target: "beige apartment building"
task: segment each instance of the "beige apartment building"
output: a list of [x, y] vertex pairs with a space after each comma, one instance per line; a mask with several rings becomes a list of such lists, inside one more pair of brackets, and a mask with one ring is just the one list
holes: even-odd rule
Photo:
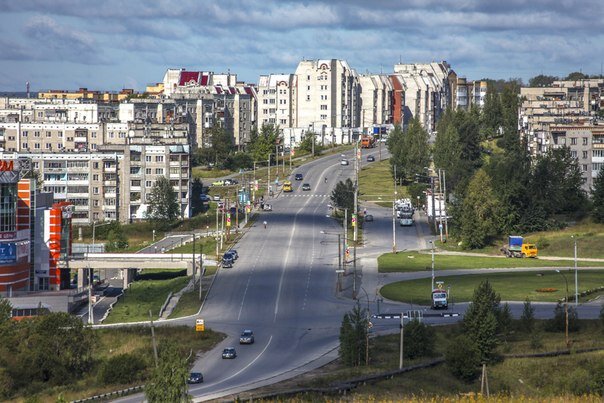
[[465, 77], [458, 77], [455, 87], [455, 91], [451, 93], [454, 95], [452, 103], [456, 109], [470, 110], [469, 109], [474, 106], [481, 108], [483, 107], [487, 93], [487, 81], [478, 80], [474, 81], [467, 80]]
[[394, 95], [394, 87], [388, 75], [378, 74], [360, 75], [359, 80], [360, 104], [360, 127], [363, 132], [372, 132], [372, 127], [379, 126], [388, 125], [392, 123]]
[[268, 75], [261, 75], [258, 84], [258, 127], [268, 124], [278, 126], [281, 128], [289, 128], [293, 127], [293, 121], [294, 111], [297, 105], [297, 76], [293, 74], [272, 74]]

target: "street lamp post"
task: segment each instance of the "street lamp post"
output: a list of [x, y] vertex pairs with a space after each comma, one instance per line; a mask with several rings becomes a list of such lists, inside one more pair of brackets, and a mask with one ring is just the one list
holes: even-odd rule
[[365, 354], [365, 361], [366, 367], [369, 363], [369, 329], [370, 319], [369, 321], [370, 316], [369, 301], [368, 294], [365, 289], [361, 286], [361, 290], [365, 293], [367, 302], [366, 319], [366, 325], [365, 334], [366, 338], [365, 343], [366, 343]]
[[338, 260], [337, 281], [337, 291], [340, 292], [342, 291], [342, 283], [341, 281], [343, 269], [342, 268], [342, 255], [341, 238], [341, 234], [339, 233], [332, 233], [324, 231], [321, 231], [322, 234], [329, 235], [337, 235], [338, 239]]
[[568, 318], [568, 282], [566, 277], [560, 270], [556, 269], [557, 273], [561, 274], [564, 279], [566, 287], [565, 306], [565, 340], [567, 348], [568, 349], [570, 349], [569, 331], [568, 330], [569, 325]]
[[428, 242], [430, 242], [432, 246], [431, 253], [431, 293], [434, 289], [435, 273], [434, 271], [435, 269], [434, 252], [434, 240], [432, 240]]

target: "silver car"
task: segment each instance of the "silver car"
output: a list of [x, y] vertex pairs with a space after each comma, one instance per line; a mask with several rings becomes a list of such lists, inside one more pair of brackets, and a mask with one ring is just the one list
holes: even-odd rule
[[240, 344], [253, 344], [254, 342], [254, 335], [252, 331], [246, 329], [241, 333], [240, 338], [239, 340]]

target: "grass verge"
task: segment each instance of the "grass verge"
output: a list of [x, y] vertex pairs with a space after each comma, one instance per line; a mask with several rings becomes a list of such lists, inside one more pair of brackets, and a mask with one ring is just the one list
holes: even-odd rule
[[[574, 260], [548, 260], [495, 257], [462, 256], [454, 255], [435, 254], [435, 270], [468, 269], [493, 268], [545, 267], [574, 267]], [[378, 258], [378, 270], [383, 273], [423, 271], [431, 269], [431, 261], [432, 257], [430, 253], [407, 252], [398, 252], [397, 254], [389, 253], [382, 255]], [[577, 261], [578, 267], [604, 267], [604, 262], [585, 262]]]
[[[565, 281], [561, 275], [552, 270], [547, 271], [507, 273], [494, 273], [475, 275], [449, 276], [436, 279], [445, 281], [445, 287], [450, 287], [451, 296], [454, 302], [470, 301], [473, 295], [474, 290], [483, 280], [488, 279], [492, 286], [500, 295], [502, 300], [509, 301], [523, 301], [527, 298], [532, 301], [554, 302], [565, 297], [566, 293]], [[430, 298], [431, 278], [422, 279], [390, 283], [381, 288], [380, 293], [385, 298], [398, 301], [423, 305], [431, 304]], [[578, 271], [579, 293], [596, 287], [604, 286], [604, 270]], [[565, 270], [567, 280], [571, 280], [574, 272]], [[551, 292], [540, 292], [536, 290], [549, 288]], [[573, 290], [569, 290], [569, 296], [573, 295]]]
[[188, 283], [189, 279], [185, 270], [183, 276], [183, 271], [165, 270], [160, 269], [156, 270], [151, 270], [147, 269], [139, 279], [131, 284], [129, 288], [115, 305], [111, 312], [103, 323], [117, 323], [143, 321], [149, 320], [149, 312], [151, 309], [154, 319], [157, 319], [160, 310], [170, 292], [176, 292], [181, 290]]

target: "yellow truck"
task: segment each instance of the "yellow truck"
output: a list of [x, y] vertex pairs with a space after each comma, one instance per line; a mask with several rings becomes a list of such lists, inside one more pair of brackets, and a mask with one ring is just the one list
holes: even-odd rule
[[501, 248], [501, 250], [505, 256], [509, 257], [526, 258], [524, 257], [537, 258], [538, 250], [535, 244], [525, 243], [522, 236], [508, 236], [508, 245]]

